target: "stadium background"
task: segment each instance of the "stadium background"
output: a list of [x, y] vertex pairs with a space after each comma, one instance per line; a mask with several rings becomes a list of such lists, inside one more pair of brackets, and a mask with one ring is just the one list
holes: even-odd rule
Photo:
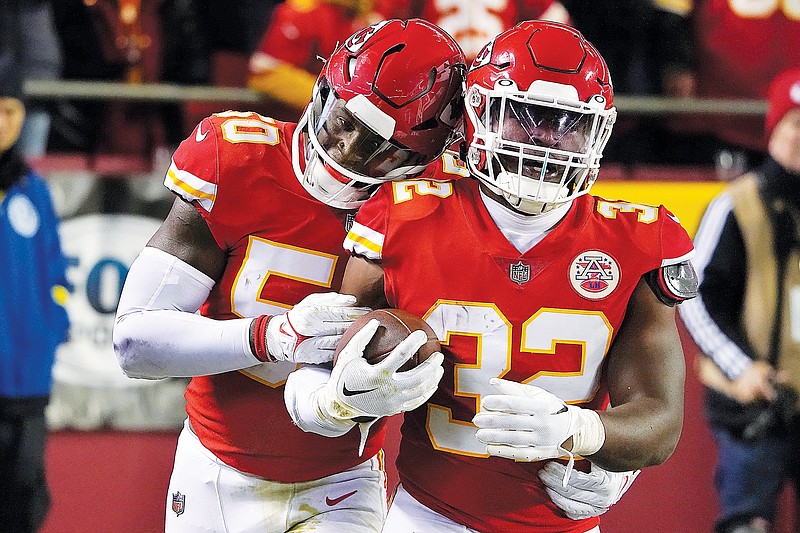
[[[179, 104], [185, 129], [209, 113], [229, 109], [253, 109], [263, 112], [270, 107], [246, 86], [248, 44], [233, 41], [210, 44], [216, 50], [210, 63], [207, 84], [173, 85], [189, 81], [147, 79], [147, 70], [138, 71], [139, 79], [123, 76], [124, 67], [108, 79], [98, 73], [91, 82], [68, 70], [62, 80], [27, 81], [25, 90], [32, 102], [43, 102], [56, 110], [54, 128], [64, 132], [64, 101], [72, 104], [66, 112], [104, 105], [111, 120], [96, 132], [103, 142], [81, 149], [80, 139], [60, 142], [59, 150], [30, 161], [48, 180], [62, 221], [62, 238], [71, 262], [69, 276], [76, 289], [68, 306], [73, 325], [69, 341], [60, 349], [54, 373], [56, 388], [47, 414], [52, 433], [47, 448], [47, 462], [53, 505], [42, 532], [51, 533], [98, 531], [149, 533], [163, 530], [166, 493], [178, 433], [184, 416], [181, 380], [150, 381], [130, 380], [121, 375], [111, 348], [110, 333], [118, 297], [128, 266], [167, 212], [172, 198], [161, 184], [170, 156], [169, 135], [154, 126], [153, 106]], [[691, 370], [697, 349], [681, 328], [687, 363], [685, 422], [677, 452], [663, 465], [646, 469], [620, 503], [603, 517], [602, 533], [710, 533], [717, 506], [713, 488], [714, 444], [702, 417], [701, 388]], [[731, 175], [711, 167], [640, 164], [626, 165], [605, 163], [593, 193], [611, 199], [666, 205], [693, 235], [707, 203]], [[691, 113], [711, 116], [724, 112], [761, 117], [765, 108], [761, 101], [730, 102], [623, 95], [615, 99], [621, 119], [645, 122], [665, 117], [679, 119]], [[219, 1], [226, 13], [216, 18], [228, 27], [216, 31], [217, 39], [258, 39], [261, 27], [239, 31], [241, 21], [230, 15], [233, 7]], [[393, 463], [398, 441], [399, 419], [392, 422], [387, 448], [387, 464], [392, 485], [397, 481]], [[786, 493], [776, 533], [795, 531], [790, 517], [793, 500]], [[73, 17], [81, 0], [65, 0], [53, 3], [63, 16]], [[71, 36], [75, 48], [86, 49], [86, 28]], [[237, 7], [280, 3], [237, 1]], [[78, 65], [94, 65], [87, 55], [79, 57]], [[107, 56], [115, 41], [100, 42]], [[109, 29], [124, 34], [130, 27]], [[120, 5], [138, 4], [129, 0], [119, 0]], [[615, 134], [626, 132], [622, 122]]]

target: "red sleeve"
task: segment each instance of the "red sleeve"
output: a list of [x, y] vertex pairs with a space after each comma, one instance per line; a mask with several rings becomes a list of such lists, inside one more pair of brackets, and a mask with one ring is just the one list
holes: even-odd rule
[[681, 225], [677, 217], [673, 214], [665, 207], [662, 204], [659, 208], [659, 216], [662, 221], [660, 238], [661, 238], [662, 266], [679, 263], [689, 259], [694, 255], [694, 247], [691, 239], [686, 231]]
[[380, 233], [385, 233], [386, 227], [386, 215], [392, 205], [393, 191], [393, 183], [386, 183], [379, 188], [378, 192], [365, 203], [359, 210], [356, 216], [355, 221], [360, 224]]
[[195, 205], [203, 216], [207, 217], [211, 211], [215, 202], [219, 176], [218, 151], [218, 134], [212, 117], [205, 117], [195, 128], [192, 132], [179, 146], [173, 154], [172, 161], [165, 180], [165, 185], [185, 200]]
[[352, 226], [348, 232], [343, 245], [346, 250], [355, 255], [359, 255], [372, 260], [381, 260], [384, 240], [388, 227], [388, 212], [393, 203], [392, 183], [388, 183], [381, 186], [377, 193], [364, 204], [359, 210]]
[[287, 123], [278, 122], [255, 113], [239, 112], [225, 112], [203, 119], [193, 132], [176, 150], [165, 180], [165, 186], [198, 209], [221, 248], [226, 249], [253, 228], [247, 228], [248, 210], [258, 209], [255, 191], [262, 195], [268, 182], [273, 182], [276, 174], [292, 172], [288, 147], [281, 139], [291, 139], [291, 132], [286, 130]]

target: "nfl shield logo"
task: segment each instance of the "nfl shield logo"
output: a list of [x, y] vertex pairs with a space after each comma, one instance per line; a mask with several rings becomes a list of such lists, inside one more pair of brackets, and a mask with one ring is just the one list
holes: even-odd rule
[[510, 270], [509, 274], [512, 281], [520, 285], [526, 283], [530, 280], [530, 266], [522, 263], [520, 260], [517, 264], [510, 265]]
[[172, 509], [176, 516], [179, 516], [184, 513], [185, 509], [185, 495], [178, 492], [172, 493]]
[[349, 232], [353, 226], [355, 217], [355, 213], [347, 213], [346, 216], [344, 227], [345, 231]]

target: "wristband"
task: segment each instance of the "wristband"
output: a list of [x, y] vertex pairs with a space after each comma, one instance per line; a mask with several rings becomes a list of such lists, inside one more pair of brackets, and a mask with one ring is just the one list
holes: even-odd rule
[[266, 338], [266, 332], [268, 323], [271, 317], [270, 315], [260, 315], [253, 320], [251, 331], [251, 347], [254, 355], [259, 361], [266, 362], [275, 362], [275, 360], [270, 354], [268, 350]]

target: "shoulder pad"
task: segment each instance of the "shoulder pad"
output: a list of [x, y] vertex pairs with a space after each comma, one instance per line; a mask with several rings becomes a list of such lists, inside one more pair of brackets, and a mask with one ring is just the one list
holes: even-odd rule
[[394, 182], [388, 184], [391, 188], [390, 199], [394, 216], [399, 219], [410, 220], [420, 219], [427, 216], [439, 207], [441, 201], [454, 195], [453, 182], [414, 179]]
[[696, 297], [698, 293], [698, 278], [690, 261], [669, 265], [655, 269], [645, 274], [645, 279], [650, 287], [661, 302], [669, 306], [673, 306], [686, 300]]

